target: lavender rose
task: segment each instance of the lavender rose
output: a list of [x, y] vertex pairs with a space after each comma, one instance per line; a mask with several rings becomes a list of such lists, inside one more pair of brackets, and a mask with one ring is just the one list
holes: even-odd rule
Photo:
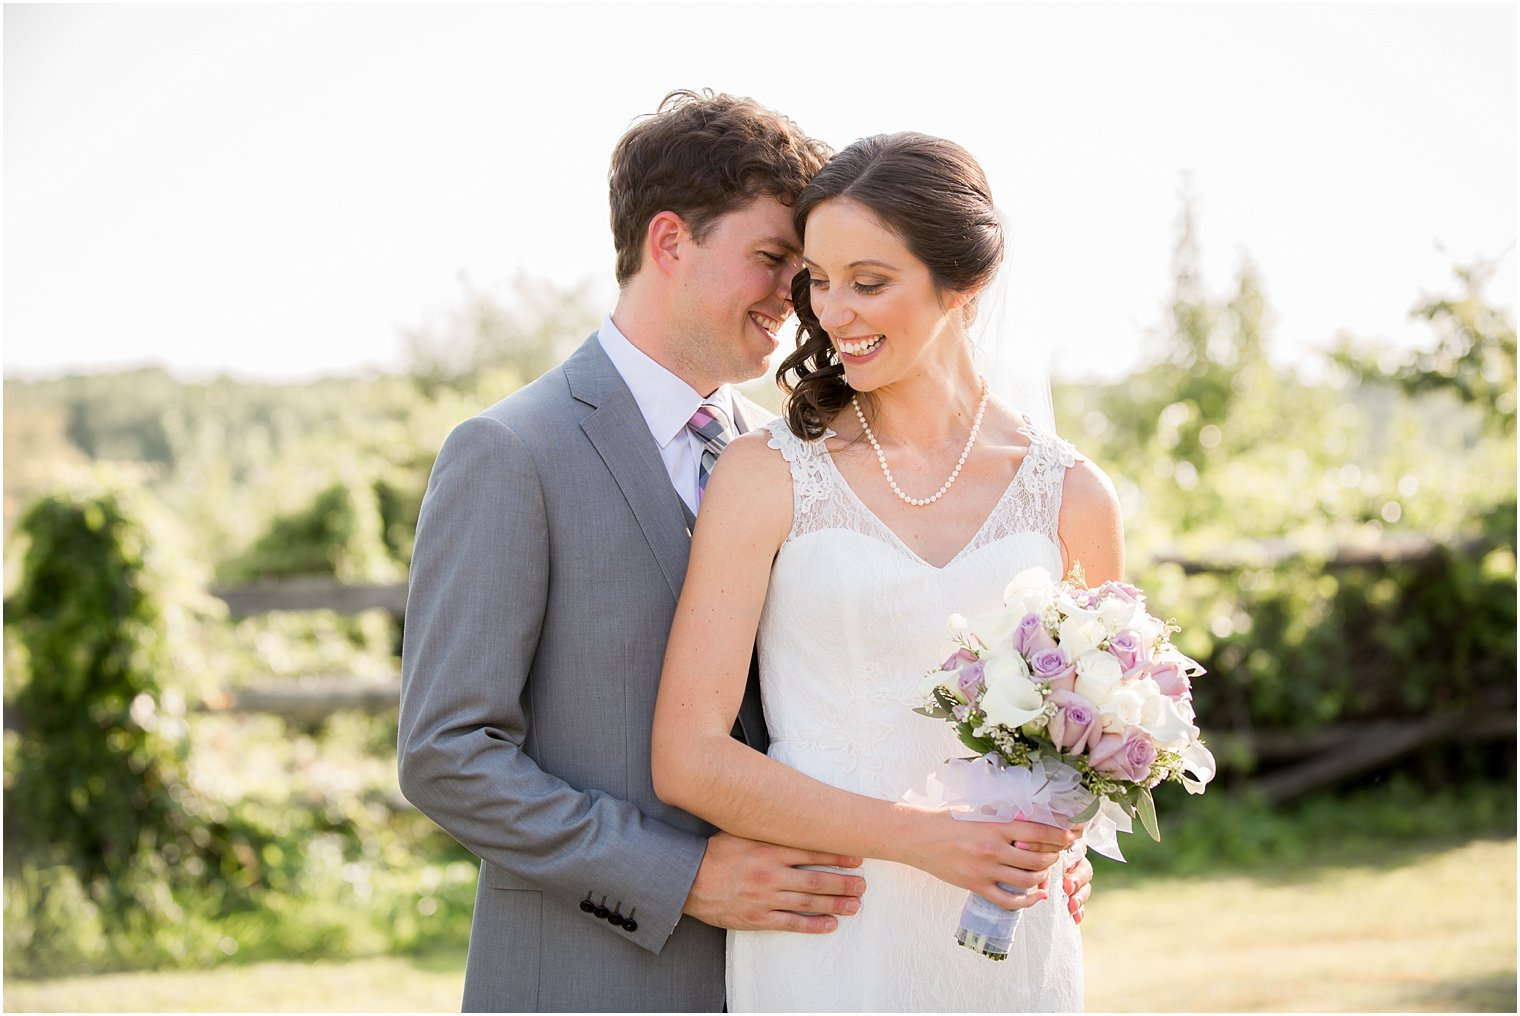
[[1050, 700], [1057, 710], [1049, 721], [1047, 732], [1058, 749], [1075, 755], [1090, 750], [1099, 743], [1102, 733], [1099, 713], [1096, 707], [1082, 696], [1067, 690], [1057, 690], [1052, 693]]
[[978, 661], [962, 667], [959, 672], [957, 680], [958, 689], [968, 702], [973, 702], [985, 686], [984, 677], [984, 665]]
[[1051, 683], [1052, 688], [1063, 688], [1070, 691], [1075, 679], [1075, 666], [1058, 646], [1033, 652], [1029, 658], [1033, 677], [1038, 680]]
[[1104, 734], [1090, 752], [1090, 762], [1094, 769], [1126, 781], [1143, 784], [1149, 780], [1151, 767], [1157, 756], [1156, 748], [1147, 735], [1137, 730], [1132, 730], [1126, 735]]
[[979, 662], [976, 653], [962, 647], [947, 658], [940, 668], [941, 671], [949, 673], [955, 672], [963, 664]]
[[954, 681], [943, 682], [960, 694], [964, 702], [973, 702], [984, 686], [984, 665], [976, 653], [963, 648], [958, 650], [947, 659], [940, 669], [941, 674], [954, 675]]
[[1132, 629], [1122, 629], [1111, 635], [1108, 640], [1109, 652], [1117, 658], [1125, 674], [1129, 675], [1137, 667], [1147, 662], [1148, 653], [1143, 639]]
[[1055, 648], [1056, 642], [1045, 630], [1041, 616], [1035, 613], [1025, 614], [1013, 634], [1012, 647], [1027, 657], [1041, 650]]
[[1117, 580], [1110, 580], [1099, 587], [1099, 595], [1111, 595], [1134, 604], [1142, 604], [1145, 599], [1143, 592], [1133, 585]]

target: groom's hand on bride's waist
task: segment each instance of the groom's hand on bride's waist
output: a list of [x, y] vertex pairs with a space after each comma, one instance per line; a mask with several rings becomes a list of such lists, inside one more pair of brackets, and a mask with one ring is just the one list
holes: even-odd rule
[[682, 912], [713, 926], [736, 930], [778, 930], [817, 934], [833, 931], [837, 926], [837, 917], [857, 913], [866, 882], [860, 876], [806, 869], [798, 866], [813, 865], [847, 868], [859, 867], [861, 859], [764, 843], [720, 832], [709, 838], [707, 849]]
[[1080, 924], [1085, 914], [1085, 905], [1091, 893], [1091, 882], [1093, 875], [1093, 867], [1084, 854], [1079, 857], [1065, 869], [1063, 887], [1066, 893], [1068, 909], [1074, 921]]

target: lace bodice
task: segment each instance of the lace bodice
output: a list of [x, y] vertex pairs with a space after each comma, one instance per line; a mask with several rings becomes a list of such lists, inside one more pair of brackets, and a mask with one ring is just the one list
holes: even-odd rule
[[[771, 436], [769, 446], [779, 450], [790, 464], [793, 486], [793, 524], [787, 538], [788, 543], [808, 534], [831, 529], [851, 531], [879, 539], [915, 558], [919, 557], [869, 510], [844, 480], [822, 441], [807, 442], [795, 436], [780, 418], [765, 425]], [[1019, 430], [1030, 442], [1023, 464], [979, 531], [945, 568], [976, 551], [1016, 532], [1044, 534], [1057, 547], [1057, 530], [1064, 473], [1080, 459], [1073, 445], [1058, 437], [1027, 427]]]
[[[1079, 459], [1073, 446], [1052, 434], [1025, 428], [1030, 445], [1012, 481], [970, 542], [942, 567], [933, 567], [913, 552], [854, 494], [821, 441], [803, 442], [779, 420], [769, 423], [770, 443], [789, 463], [793, 489], [793, 524], [776, 558], [758, 636], [762, 697], [774, 758], [831, 785], [883, 799], [898, 799], [946, 758], [966, 755], [949, 724], [916, 714], [920, 679], [950, 652], [945, 620], [952, 612], [972, 615], [999, 607], [1006, 583], [1023, 568], [1040, 563], [1056, 575], [1062, 570], [1057, 531], [1065, 471]], [[826, 937], [744, 932], [730, 936], [730, 1009], [764, 1009], [965, 1011], [1080, 1008], [1081, 1000], [1081, 942], [1056, 885], [1049, 900], [1027, 911], [1010, 960], [995, 964], [955, 945], [951, 936], [966, 892], [909, 867], [868, 860], [864, 910]]]

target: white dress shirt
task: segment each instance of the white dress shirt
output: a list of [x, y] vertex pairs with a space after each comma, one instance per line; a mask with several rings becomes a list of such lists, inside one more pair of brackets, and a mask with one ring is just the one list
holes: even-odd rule
[[733, 407], [730, 389], [726, 384], [706, 398], [637, 347], [621, 333], [608, 314], [598, 333], [599, 343], [629, 388], [658, 447], [667, 472], [677, 493], [694, 513], [697, 508], [697, 479], [703, 440], [687, 427], [690, 418], [703, 403], [716, 405], [733, 421]]

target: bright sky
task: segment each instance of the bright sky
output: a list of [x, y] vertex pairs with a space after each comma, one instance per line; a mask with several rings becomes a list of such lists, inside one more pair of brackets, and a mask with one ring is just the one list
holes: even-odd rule
[[1468, 6], [923, 6], [865, 5], [250, 6], [6, 6], [4, 10], [4, 370], [9, 377], [157, 362], [182, 372], [292, 378], [400, 364], [400, 329], [438, 316], [460, 301], [462, 273], [477, 287], [503, 285], [518, 272], [566, 284], [590, 277], [613, 296], [605, 181], [608, 156], [621, 131], [674, 87], [707, 87], [757, 97], [838, 148], [867, 133], [912, 129], [956, 139], [981, 160], [1013, 225], [1014, 316], [1022, 333], [1053, 345], [1058, 378], [1128, 368], [1162, 313], [1183, 173], [1194, 181], [1209, 285], [1225, 291], [1244, 251], [1257, 262], [1276, 316], [1275, 353], [1284, 360], [1307, 356], [1341, 330], [1408, 345], [1429, 338], [1406, 314], [1422, 293], [1451, 289], [1451, 264], [1503, 255], [1488, 295], [1513, 309], [1516, 289], [1516, 6]]

